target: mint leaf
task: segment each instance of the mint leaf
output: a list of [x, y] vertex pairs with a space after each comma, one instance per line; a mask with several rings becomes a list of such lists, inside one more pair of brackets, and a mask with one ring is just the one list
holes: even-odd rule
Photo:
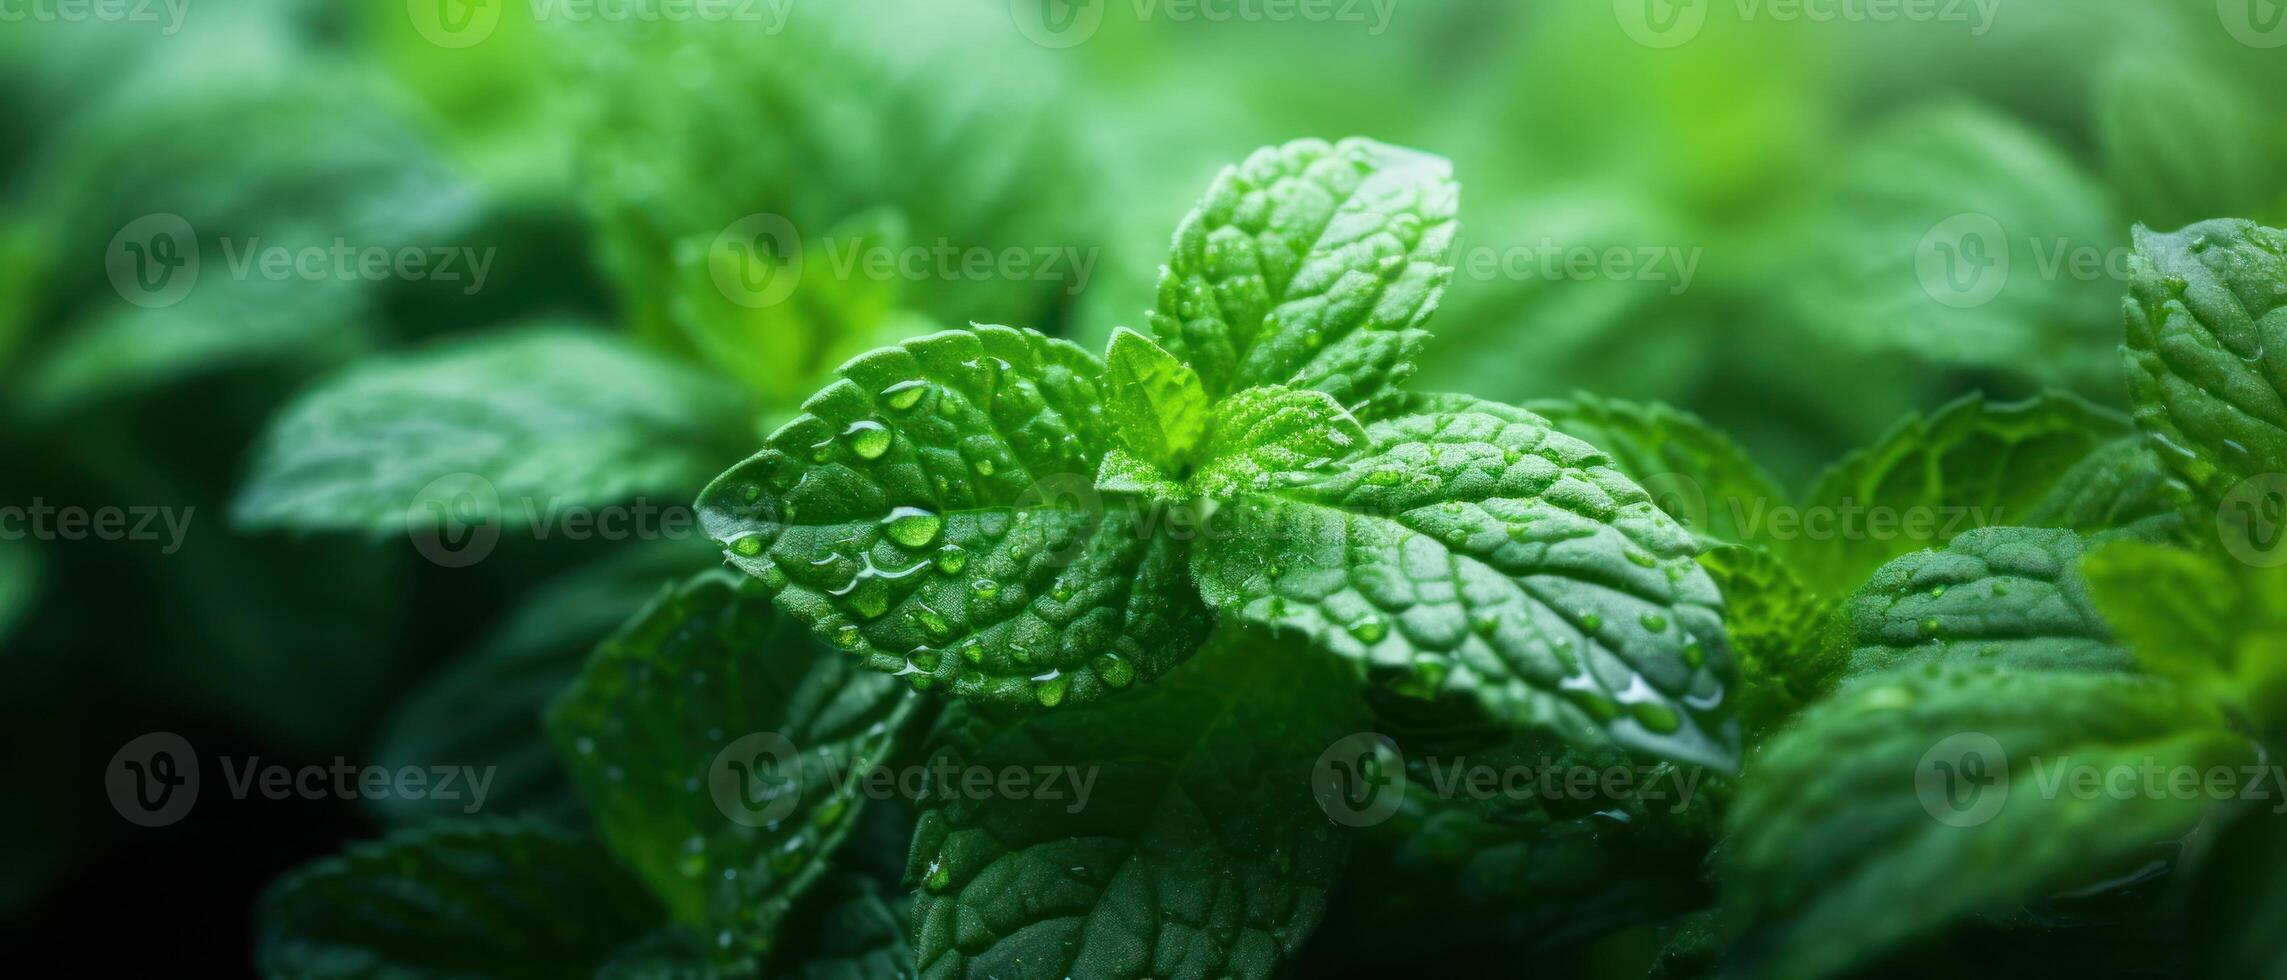
[[2260, 568], [2223, 562], [2216, 557], [2134, 541], [2115, 541], [2093, 551], [2081, 564], [2093, 603], [2146, 670], [2171, 678], [2254, 723], [2260, 733], [2272, 738], [2287, 733], [2287, 666], [2276, 653], [2287, 644], [2287, 568]]
[[1992, 403], [1973, 393], [1930, 414], [1904, 419], [1871, 446], [1851, 453], [1830, 467], [1815, 483], [1800, 521], [1774, 524], [1770, 513], [1744, 513], [1746, 534], [1770, 538], [1807, 581], [1835, 588], [1862, 581], [1890, 559], [1936, 545], [1974, 528], [1999, 526], [2060, 527], [2088, 533], [2124, 528], [2157, 535], [2173, 524], [2186, 497], [2182, 487], [2165, 476], [2126, 420], [2067, 393], [2053, 392], [2019, 403]]
[[2206, 797], [2165, 791], [2083, 798], [2055, 782], [2073, 767], [2145, 769], [2242, 764], [2254, 756], [2244, 741], [2221, 730], [2219, 717], [2166, 683], [2120, 675], [1939, 667], [1901, 671], [1865, 681], [1814, 707], [1756, 754], [1728, 822], [1724, 892], [1740, 916], [1757, 925], [1733, 948], [1751, 957], [1732, 966], [1763, 977], [1830, 976], [1970, 916], [2004, 913], [2028, 901], [2108, 879], [2157, 859], [2170, 860], [2206, 811]]
[[1595, 450], [1523, 412], [1408, 415], [1369, 427], [1369, 451], [1332, 468], [1281, 472], [1264, 489], [1222, 503], [1214, 532], [1193, 548], [1193, 570], [1209, 603], [1242, 620], [1295, 631], [1380, 675], [1426, 690], [1466, 692], [1519, 725], [1554, 725], [1571, 731], [1589, 719], [1630, 747], [1680, 760], [1729, 767], [1739, 736], [1725, 705], [1735, 667], [1720, 619], [1720, 597], [1694, 559], [1693, 539]]
[[1660, 403], [1637, 403], [1577, 393], [1568, 399], [1530, 402], [1525, 408], [1547, 419], [1559, 431], [1594, 445], [1614, 458], [1614, 466], [1648, 491], [1664, 510], [1695, 533], [1726, 542], [1743, 543], [1750, 539], [1745, 517], [1789, 500], [1777, 481], [1726, 436], [1695, 415]]
[[560, 327], [538, 327], [458, 341], [420, 352], [367, 361], [305, 394], [272, 423], [234, 507], [234, 518], [245, 527], [398, 532], [447, 502], [432, 498], [441, 479], [457, 477], [456, 487], [490, 487], [471, 495], [479, 511], [454, 510], [459, 520], [541, 521], [562, 508], [606, 504], [647, 493], [681, 493], [699, 484], [746, 422], [743, 400], [716, 380], [599, 334]]
[[2004, 666], [2014, 669], [2129, 670], [2134, 659], [2116, 640], [2094, 607], [2077, 567], [2085, 545], [2073, 532], [2052, 529], [1990, 528], [1962, 534], [1940, 549], [1910, 555], [1886, 565], [1846, 605], [1850, 652], [1845, 674], [1853, 677], [1900, 667], [1932, 663]]
[[345, 854], [305, 865], [280, 881], [260, 900], [256, 963], [265, 976], [451, 978], [457, 977], [548, 978], [592, 974], [618, 946], [659, 922], [659, 911], [600, 845], [556, 830], [525, 824], [487, 821], [445, 824], [351, 847]]
[[2126, 45], [2102, 82], [2095, 119], [2110, 184], [2123, 199], [2127, 215], [2152, 226], [2174, 227], [2275, 202], [2279, 191], [2275, 176], [2287, 156], [2287, 144], [2255, 98], [2203, 60], [2165, 44]]
[[[542, 817], [565, 826], [587, 826], [586, 814], [544, 732], [542, 713], [573, 682], [596, 645], [656, 598], [662, 586], [704, 567], [709, 553], [677, 543], [632, 548], [563, 574], [532, 591], [475, 646], [425, 680], [399, 704], [374, 744], [374, 763], [393, 770], [406, 766], [476, 766], [493, 773], [482, 812], [493, 816]], [[371, 800], [368, 807], [382, 820], [400, 828], [467, 816], [465, 800], [391, 798]]]
[[1093, 487], [1109, 438], [1099, 364], [1081, 348], [1028, 331], [980, 326], [924, 337], [856, 359], [757, 455], [719, 477], [699, 500], [703, 525], [734, 565], [762, 579], [783, 611], [871, 669], [910, 676], [917, 688], [945, 687], [960, 696], [1010, 704], [1082, 702], [1157, 676], [1189, 655], [1206, 634], [1206, 617], [1189, 582], [1180, 545], [1154, 532], [1160, 513], [1102, 505]]
[[804, 938], [798, 948], [789, 951], [789, 975], [800, 980], [874, 980], [911, 975], [915, 958], [907, 933], [911, 916], [909, 897], [901, 890], [894, 892], [861, 875], [839, 872], [826, 878], [807, 898], [797, 920], [789, 924], [789, 934]]
[[647, 883], [679, 924], [718, 939], [715, 956], [726, 962], [764, 959], [776, 948], [776, 929], [799, 895], [822, 874], [865, 802], [851, 776], [883, 761], [897, 742], [911, 707], [912, 696], [891, 678], [862, 672], [846, 660], [811, 644], [771, 610], [760, 588], [726, 571], [703, 574], [667, 592], [599, 647], [574, 685], [548, 711], [549, 734], [611, 848]]
[[1220, 402], [1205, 454], [1207, 461], [1192, 483], [1199, 494], [1215, 499], [1270, 488], [1279, 480], [1321, 471], [1368, 448], [1368, 435], [1362, 423], [1331, 396], [1316, 390], [1266, 387], [1236, 392]]
[[[1242, 634], [1229, 634], [1180, 672], [1130, 696], [1004, 725], [977, 718], [949, 726], [929, 767], [953, 773], [1025, 771], [1038, 792], [972, 794], [954, 785], [930, 799], [912, 844], [917, 960], [921, 977], [1268, 977], [1280, 970], [1315, 929], [1342, 864], [1346, 845], [1313, 801], [1313, 759], [1366, 721], [1352, 679], [1327, 657]], [[1055, 785], [1036, 774], [1057, 772]]]
[[1837, 603], [1816, 593], [1770, 552], [1757, 546], [1717, 546], [1699, 557], [1724, 598], [1725, 629], [1741, 666], [1737, 713], [1749, 738], [1772, 730], [1821, 695], [1845, 665], [1844, 653], [1828, 641], [1839, 625]]
[[1316, 388], [1355, 408], [1385, 397], [1413, 370], [1413, 356], [1428, 336], [1421, 326], [1434, 311], [1453, 270], [1458, 192], [1446, 160], [1359, 138], [1333, 144], [1311, 139], [1263, 149], [1220, 174], [1201, 203], [1180, 225], [1149, 323], [1161, 344], [1198, 371], [1211, 397], [1265, 384]]
[[1116, 437], [1131, 453], [1169, 472], [1179, 472], [1205, 435], [1210, 416], [1209, 400], [1196, 372], [1150, 340], [1125, 328], [1115, 330], [1106, 357], [1107, 412]]
[[2240, 481], [2278, 470], [2287, 453], [2287, 317], [2287, 233], [2242, 221], [2208, 221], [2168, 235], [2138, 227], [2127, 318], [2126, 365], [2137, 424], [2157, 438], [2168, 465], [2211, 499], [2221, 499]]

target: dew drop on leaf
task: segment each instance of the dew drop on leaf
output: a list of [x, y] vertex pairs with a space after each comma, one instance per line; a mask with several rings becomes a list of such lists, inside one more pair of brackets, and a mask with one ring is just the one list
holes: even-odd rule
[[848, 443], [852, 451], [860, 457], [869, 460], [878, 459], [886, 453], [893, 440], [893, 435], [886, 426], [871, 420], [862, 420], [853, 423], [843, 431], [843, 437]]
[[927, 383], [920, 380], [909, 380], [888, 387], [880, 393], [882, 398], [891, 408], [901, 411], [910, 410], [919, 402], [927, 388]]
[[943, 520], [936, 514], [918, 507], [902, 506], [893, 510], [882, 522], [886, 534], [899, 544], [911, 548], [920, 548], [933, 543], [942, 529]]

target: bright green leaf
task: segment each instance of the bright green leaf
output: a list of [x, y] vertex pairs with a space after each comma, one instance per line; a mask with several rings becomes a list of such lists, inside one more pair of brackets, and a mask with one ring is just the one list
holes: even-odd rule
[[1966, 532], [1942, 548], [1906, 556], [1886, 565], [1848, 602], [1845, 613], [1850, 649], [1845, 675], [1855, 677], [1905, 666], [1930, 664], [2006, 666], [2013, 669], [2128, 670], [2134, 659], [2116, 640], [2092, 604], [2077, 566], [2084, 549], [2081, 537], [2064, 530], [2003, 527]]
[[1771, 730], [1822, 694], [1844, 665], [1842, 655], [1829, 640], [1837, 617], [1837, 602], [1815, 592], [1766, 549], [1750, 546], [1720, 546], [1699, 557], [1723, 596], [1725, 627], [1741, 666], [1737, 713], [1750, 740]]
[[1339, 665], [1319, 654], [1241, 634], [1220, 642], [1164, 681], [1124, 698], [1002, 726], [976, 719], [949, 727], [930, 766], [953, 772], [1057, 772], [1057, 792], [972, 795], [955, 784], [931, 800], [914, 839], [910, 875], [917, 881], [915, 946], [922, 978], [1269, 977], [1290, 961], [1317, 925], [1343, 862], [1346, 842], [1313, 800], [1313, 760], [1337, 740], [1365, 725], [1355, 683]]
[[1206, 461], [1192, 483], [1197, 494], [1215, 499], [1270, 488], [1275, 481], [1323, 470], [1367, 448], [1368, 438], [1364, 426], [1332, 396], [1316, 390], [1268, 387], [1235, 392], [1219, 403], [1213, 428], [1207, 442]]
[[1263, 149], [1223, 173], [1178, 230], [1150, 323], [1159, 342], [1198, 371], [1212, 397], [1264, 384], [1317, 388], [1354, 407], [1392, 396], [1395, 384], [1413, 372], [1412, 357], [1428, 336], [1423, 329], [1452, 273], [1459, 191], [1446, 160], [1360, 138], [1334, 144], [1307, 139]]
[[1369, 427], [1370, 452], [1332, 469], [1281, 473], [1267, 489], [1222, 502], [1210, 534], [1194, 548], [1194, 571], [1210, 604], [1244, 620], [1299, 632], [1342, 657], [1429, 691], [1465, 691], [1511, 723], [1576, 729], [1587, 718], [1633, 749], [1726, 768], [1736, 752], [1738, 731], [1727, 706], [1735, 670], [1714, 585], [1694, 561], [1694, 540], [1595, 449], [1512, 409], [1505, 417], [1479, 412], [1406, 416]]
[[617, 946], [659, 923], [660, 911], [599, 843], [540, 826], [486, 821], [448, 824], [353, 846], [345, 854], [305, 865], [274, 885], [260, 902], [256, 961], [263, 975], [314, 978], [529, 978], [541, 980], [592, 974]]
[[2109, 792], [2079, 796], [2067, 771], [2087, 767], [2100, 774], [2186, 767], [2199, 773], [2252, 759], [2248, 743], [2221, 730], [2218, 716], [2164, 682], [2121, 675], [1944, 667], [1907, 670], [1869, 679], [1812, 708], [1753, 758], [1728, 822], [1725, 899], [1757, 927], [1735, 947], [1754, 957], [1732, 967], [1761, 976], [1788, 978], [1830, 976], [1968, 917], [2005, 913], [2034, 899], [2107, 880], [2156, 860], [2170, 860], [2206, 811], [2207, 797], [2140, 782], [2124, 799]]
[[760, 588], [733, 574], [717, 570], [667, 592], [599, 647], [573, 686], [548, 711], [549, 736], [612, 849], [650, 886], [677, 922], [705, 936], [724, 936], [715, 953], [726, 962], [766, 958], [777, 948], [777, 928], [802, 892], [818, 879], [866, 802], [852, 776], [884, 761], [900, 736], [913, 701], [903, 686], [817, 647], [772, 611]]
[[497, 334], [361, 364], [306, 394], [274, 420], [234, 508], [234, 518], [247, 527], [403, 532], [416, 521], [501, 522], [526, 531], [568, 508], [611, 504], [642, 494], [682, 494], [699, 485], [744, 427], [743, 401], [719, 381], [596, 333], [541, 327]]
[[2233, 710], [2270, 737], [2287, 733], [2287, 657], [2287, 567], [2257, 568], [2216, 556], [2132, 541], [2117, 541], [2094, 550], [2081, 564], [2095, 606], [2145, 669], [2173, 679]]
[[1099, 363], [1080, 348], [1028, 331], [983, 326], [921, 338], [855, 359], [754, 457], [721, 476], [700, 499], [701, 521], [732, 563], [763, 580], [785, 612], [871, 669], [908, 676], [918, 686], [1006, 704], [1077, 704], [1155, 677], [1188, 656], [1205, 636], [1206, 618], [1188, 578], [1181, 545], [1156, 530], [1166, 514], [1099, 499], [1093, 484], [1109, 439]]
[[2096, 119], [2111, 186], [2123, 199], [2129, 218], [2155, 227], [2176, 227], [2225, 214], [2242, 214], [2275, 202], [2279, 191], [2277, 174], [2287, 159], [2287, 141], [2250, 90], [2238, 86], [2214, 67], [2164, 44], [2126, 46], [2102, 83]]
[[2136, 421], [2159, 440], [2166, 463], [2212, 500], [2222, 500], [2242, 481], [2278, 472], [2287, 456], [2287, 233], [2242, 221], [2222, 220], [2198, 224], [2168, 235], [2137, 228], [2133, 281], [2127, 308], [2126, 362]]
[[1133, 454], [1170, 472], [1179, 472], [1206, 434], [1210, 413], [1209, 401], [1197, 373], [1141, 334], [1122, 328], [1115, 330], [1106, 357], [1106, 406], [1115, 439]]

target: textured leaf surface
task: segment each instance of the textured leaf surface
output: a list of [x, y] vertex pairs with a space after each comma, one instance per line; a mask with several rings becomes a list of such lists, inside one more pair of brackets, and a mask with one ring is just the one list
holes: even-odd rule
[[[544, 817], [568, 827], [588, 825], [585, 812], [548, 740], [543, 723], [544, 710], [571, 685], [595, 646], [657, 597], [662, 587], [704, 567], [709, 553], [677, 542], [630, 550], [568, 572], [534, 590], [483, 641], [429, 678], [401, 702], [375, 743], [374, 763], [388, 767], [473, 766], [490, 768], [492, 778], [482, 812], [489, 816]], [[400, 827], [465, 816], [466, 800], [388, 798], [369, 802], [382, 820]]]
[[[538, 328], [493, 335], [366, 363], [322, 384], [285, 410], [267, 433], [233, 512], [247, 526], [400, 532], [432, 507], [447, 508], [461, 521], [542, 522], [562, 508], [614, 503], [644, 493], [682, 494], [699, 485], [745, 426], [745, 407], [722, 382], [597, 334], [565, 328]], [[474, 492], [476, 510], [430, 496], [447, 476], [455, 487], [489, 486], [490, 492]]]
[[1865, 580], [1877, 567], [1901, 555], [1938, 545], [1965, 531], [1988, 526], [2063, 527], [2086, 533], [2119, 529], [2158, 534], [2176, 520], [2184, 489], [2165, 475], [2126, 420], [2068, 394], [2053, 393], [2021, 403], [1991, 403], [1973, 394], [1925, 416], [1906, 419], [1870, 447], [1849, 454], [1826, 471], [1813, 487], [1798, 527], [1779, 527], [1757, 514], [1747, 533], [1769, 535], [1806, 581], [1837, 591]]
[[[2085, 798], [2043, 781], [2062, 767], [2214, 766], [2243, 763], [2252, 757], [2246, 742], [2221, 731], [2215, 714], [2163, 682], [2119, 675], [1928, 667], [1889, 674], [1848, 689], [1814, 707], [1754, 758], [1730, 818], [1725, 897], [1761, 927], [1736, 949], [1764, 951], [1761, 961], [1734, 965], [1764, 977], [1829, 976], [1966, 917], [2002, 913], [2042, 896], [2102, 881], [2151, 861], [2170, 859], [2204, 813], [2205, 797], [2146, 792]], [[1945, 763], [1970, 781], [1949, 783]], [[1968, 732], [1974, 739], [1941, 743]]]
[[1704, 553], [1700, 559], [1723, 595], [1726, 632], [1741, 665], [1737, 713], [1750, 740], [1769, 731], [1817, 698], [1846, 664], [1844, 653], [1831, 640], [1837, 624], [1840, 603], [1816, 593], [1767, 550], [1753, 546], [1721, 546]]
[[2287, 233], [2245, 221], [2208, 221], [2168, 235], [2138, 228], [2132, 286], [2128, 302], [2126, 354], [2130, 395], [2138, 424], [2159, 439], [2167, 463], [2211, 499], [2220, 499], [2242, 480], [2280, 470], [2287, 457]]
[[1204, 637], [1206, 617], [1190, 584], [1180, 544], [1152, 531], [1161, 514], [1098, 500], [1093, 482], [1108, 440], [1099, 363], [1071, 344], [1004, 327], [978, 327], [919, 339], [854, 360], [753, 458], [722, 475], [700, 500], [703, 525], [734, 564], [763, 580], [785, 612], [871, 669], [907, 675], [918, 686], [1001, 703], [1085, 702], [1159, 674], [1188, 655]]
[[1738, 739], [1726, 702], [1735, 667], [1723, 630], [1716, 587], [1696, 564], [1692, 538], [1589, 445], [1552, 431], [1528, 413], [1509, 410], [1504, 417], [1478, 412], [1401, 417], [1369, 427], [1370, 452], [1328, 469], [1280, 474], [1271, 488], [1223, 504], [1216, 527], [1194, 551], [1196, 574], [1210, 603], [1247, 621], [1293, 631], [1381, 675], [1411, 676], [1422, 689], [1466, 691], [1517, 725], [1565, 724], [1591, 717], [1627, 745], [1674, 758], [1727, 767]]
[[2279, 736], [2287, 722], [2287, 594], [2287, 568], [2257, 569], [2222, 557], [2131, 541], [2118, 541], [2095, 550], [2081, 563], [2095, 607], [2146, 670], [2169, 677], [2219, 704], [2227, 704], [2267, 735]]
[[1734, 543], [1748, 542], [1744, 517], [1790, 500], [1774, 479], [1726, 436], [1695, 415], [1660, 403], [1637, 403], [1578, 393], [1568, 399], [1531, 402], [1523, 407], [1547, 419], [1559, 431], [1592, 444], [1613, 457], [1615, 467], [1650, 492], [1663, 509], [1695, 533]]
[[1333, 144], [1308, 139], [1261, 150], [1219, 176], [1198, 208], [1180, 225], [1149, 323], [1161, 344], [1199, 371], [1210, 396], [1270, 384], [1317, 388], [1354, 407], [1389, 394], [1390, 386], [1411, 374], [1413, 356], [1428, 335], [1422, 329], [1451, 276], [1459, 192], [1443, 159], [1362, 139]]
[[1210, 417], [1209, 399], [1195, 371], [1141, 335], [1121, 327], [1115, 332], [1107, 353], [1105, 380], [1109, 419], [1116, 437], [1130, 452], [1166, 470], [1175, 471], [1193, 452], [1205, 436]]
[[1067, 778], [1061, 795], [956, 792], [931, 800], [914, 840], [910, 877], [918, 881], [915, 943], [922, 977], [1143, 978], [1268, 977], [1290, 960], [1317, 925], [1343, 862], [1346, 842], [1313, 801], [1313, 761], [1329, 744], [1364, 724], [1366, 714], [1344, 669], [1316, 652], [1243, 637], [1217, 645], [1165, 681], [1128, 697], [1006, 725], [951, 725], [932, 764], [999, 773], [1007, 767], [1075, 767], [1094, 782], [1083, 805]]
[[256, 963], [266, 976], [366, 978], [553, 978], [592, 974], [617, 946], [657, 924], [660, 912], [598, 843], [550, 829], [515, 823], [469, 821], [353, 846], [344, 854], [304, 866], [276, 884], [261, 900]]
[[548, 731], [607, 842], [661, 899], [675, 920], [705, 936], [725, 936], [715, 955], [727, 961], [765, 957], [775, 949], [776, 929], [798, 896], [822, 875], [865, 801], [850, 776], [885, 760], [911, 711], [912, 695], [890, 678], [861, 671], [844, 658], [817, 647], [773, 612], [759, 588], [728, 571], [706, 573], [665, 594], [599, 647], [576, 682], [548, 712]]
[[1848, 602], [1845, 613], [1851, 649], [1844, 675], [1853, 677], [1904, 666], [1929, 664], [2006, 666], [2015, 669], [2127, 670], [2134, 659], [2117, 641], [2093, 605], [2077, 566], [2085, 545], [2069, 530], [1993, 527], [1965, 533], [1941, 548], [1903, 557], [1884, 567]]
[[1199, 494], [1214, 499], [1267, 488], [1290, 475], [1322, 470], [1367, 448], [1368, 438], [1364, 426], [1331, 396], [1314, 390], [1271, 387], [1250, 389], [1231, 395], [1221, 402], [1207, 446], [1206, 463], [1192, 484]]

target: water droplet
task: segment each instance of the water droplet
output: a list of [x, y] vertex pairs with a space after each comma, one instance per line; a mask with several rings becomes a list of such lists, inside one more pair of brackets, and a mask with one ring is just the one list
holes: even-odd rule
[[1591, 612], [1581, 614], [1580, 625], [1583, 631], [1592, 633], [1601, 629], [1602, 623], [1601, 615]]
[[1043, 707], [1054, 707], [1062, 703], [1069, 691], [1069, 679], [1063, 676], [1060, 671], [1053, 671], [1047, 674], [1034, 678], [1033, 694], [1036, 701]]
[[1941, 598], [1946, 594], [1947, 588], [1942, 584], [1931, 589], [1928, 596], [1933, 599], [1937, 599]]
[[1630, 711], [1634, 718], [1647, 729], [1660, 734], [1671, 734], [1679, 730], [1681, 726], [1680, 718], [1672, 708], [1657, 702], [1640, 702], [1630, 706]]
[[1941, 631], [1942, 625], [1938, 619], [1932, 617], [1922, 620], [1920, 627], [1923, 632], [1934, 636]]
[[868, 460], [878, 459], [886, 453], [893, 440], [893, 433], [881, 423], [869, 420], [862, 420], [853, 423], [843, 431], [843, 437], [858, 456]]
[[1348, 625], [1348, 631], [1360, 642], [1369, 644], [1378, 643], [1388, 635], [1388, 625], [1378, 616], [1368, 615]]
[[980, 577], [972, 580], [969, 585], [971, 592], [981, 598], [989, 599], [997, 596], [1000, 590], [1000, 585], [995, 579]]
[[910, 380], [886, 387], [880, 394], [886, 403], [895, 410], [904, 411], [912, 408], [918, 403], [928, 387], [928, 383], [920, 380]]
[[1481, 636], [1490, 636], [1497, 632], [1501, 621], [1498, 613], [1489, 610], [1476, 612], [1472, 618], [1472, 630]]
[[943, 521], [938, 515], [918, 507], [901, 506], [894, 509], [882, 522], [886, 534], [894, 541], [909, 548], [920, 548], [933, 543], [942, 529]]
[[1050, 598], [1054, 601], [1060, 603], [1069, 602], [1075, 593], [1070, 586], [1062, 582], [1058, 582], [1049, 592]]
[[852, 624], [844, 624], [834, 632], [832, 640], [833, 645], [845, 651], [855, 651], [863, 644], [862, 634], [858, 627]]
[[996, 466], [991, 458], [981, 458], [975, 462], [974, 467], [980, 476], [990, 477], [994, 474]]
[[947, 544], [936, 553], [935, 562], [940, 571], [948, 575], [957, 575], [962, 571], [968, 558], [968, 552], [958, 545]]
[[931, 637], [940, 639], [951, 633], [951, 626], [945, 618], [935, 610], [925, 604], [916, 606], [914, 618]]
[[759, 556], [763, 549], [763, 543], [759, 535], [749, 535], [737, 539], [731, 543], [731, 550], [740, 557], [751, 558]]
[[1403, 481], [1404, 475], [1402, 471], [1396, 468], [1378, 468], [1367, 472], [1363, 478], [1364, 482], [1377, 486], [1394, 486]]
[[1098, 677], [1108, 686], [1115, 688], [1124, 688], [1134, 681], [1134, 667], [1123, 659], [1111, 654], [1105, 654], [1094, 657], [1092, 664]]
[[1703, 644], [1695, 641], [1688, 644], [1682, 650], [1683, 659], [1687, 665], [1695, 669], [1705, 665], [1706, 651]]
[[931, 893], [940, 893], [950, 886], [950, 869], [939, 862], [933, 861], [924, 880], [924, 887]]
[[1625, 552], [1627, 560], [1634, 564], [1647, 569], [1656, 567], [1657, 563], [1656, 558], [1647, 552], [1635, 549], [1630, 549]]
[[1670, 623], [1664, 615], [1657, 613], [1645, 613], [1640, 618], [1639, 622], [1646, 631], [1653, 633], [1664, 633]]

